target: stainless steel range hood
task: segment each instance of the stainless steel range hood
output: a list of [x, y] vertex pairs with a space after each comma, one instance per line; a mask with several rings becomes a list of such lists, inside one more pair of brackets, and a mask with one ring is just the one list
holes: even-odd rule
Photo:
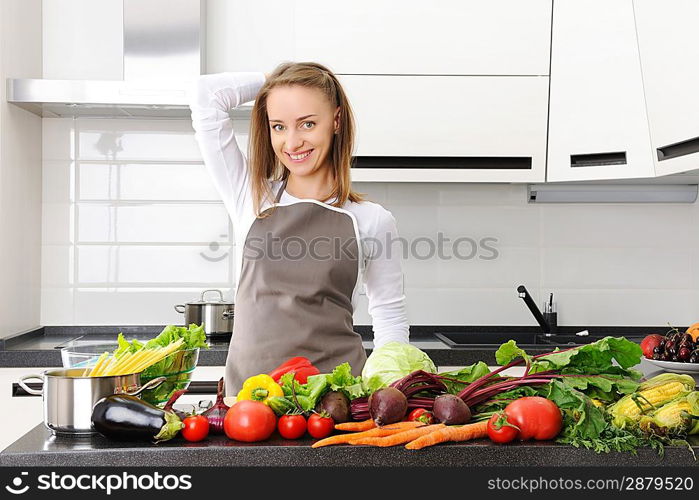
[[205, 53], [205, 0], [123, 0], [123, 81], [89, 80], [7, 79], [7, 100], [42, 117], [74, 117], [79, 116], [121, 118], [173, 118], [190, 119], [190, 112], [187, 103], [187, 90], [192, 80], [204, 71]]

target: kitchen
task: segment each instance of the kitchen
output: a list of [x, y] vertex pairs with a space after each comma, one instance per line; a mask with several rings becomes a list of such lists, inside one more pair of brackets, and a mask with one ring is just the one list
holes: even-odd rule
[[[2, 290], [0, 372], [2, 403], [28, 417], [0, 442], [3, 449], [41, 423], [41, 398], [13, 395], [19, 377], [62, 365], [58, 346], [82, 336], [114, 342], [118, 333], [152, 339], [165, 325], [185, 323], [173, 306], [197, 300], [205, 289], [220, 289], [227, 300], [234, 299], [236, 251], [232, 223], [205, 169], [193, 132], [182, 80], [225, 71], [269, 71], [284, 60], [318, 61], [334, 69], [348, 93], [358, 121], [357, 162], [352, 174], [355, 188], [391, 211], [409, 250], [403, 261], [403, 282], [412, 342], [431, 356], [441, 372], [485, 359], [493, 366], [495, 346], [476, 350], [450, 348], [435, 332], [538, 334], [541, 329], [515, 289], [524, 283], [540, 309], [553, 292], [560, 332], [641, 336], [689, 326], [699, 319], [697, 194], [696, 135], [699, 103], [692, 91], [699, 75], [684, 61], [699, 53], [699, 41], [691, 23], [698, 11], [690, 2], [554, 2], [550, 1], [442, 2], [437, 8], [404, 1], [399, 12], [386, 3], [355, 2], [352, 9], [310, 0], [261, 4], [247, 1], [183, 2], [195, 54], [145, 52], [139, 32], [172, 36], [175, 19], [141, 12], [128, 0], [70, 2], [12, 1], [2, 3], [3, 45], [0, 74], [5, 81], [33, 79], [34, 87], [16, 82], [5, 91], [0, 118], [0, 235]], [[209, 389], [224, 374], [225, 341], [202, 353], [193, 379]], [[103, 83], [101, 101], [48, 93], [55, 80]], [[366, 343], [371, 340], [371, 323], [364, 294], [353, 320]], [[250, 106], [234, 111], [235, 135], [246, 150]], [[442, 259], [430, 246], [441, 237], [462, 242]], [[136, 95], [124, 97], [116, 82], [129, 82]], [[39, 89], [34, 102], [21, 93], [29, 88]], [[193, 393], [184, 401], [197, 402], [207, 396]], [[590, 465], [605, 459], [585, 456]], [[300, 29], [301, 19], [315, 29]]]

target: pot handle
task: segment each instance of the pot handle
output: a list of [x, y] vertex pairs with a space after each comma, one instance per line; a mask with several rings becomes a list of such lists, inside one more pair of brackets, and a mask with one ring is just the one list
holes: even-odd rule
[[219, 302], [223, 302], [224, 300], [223, 292], [221, 290], [217, 289], [208, 289], [203, 291], [200, 298], [201, 302], [204, 302], [204, 297], [206, 293], [211, 292], [216, 292], [219, 296]]
[[[177, 305], [175, 305], [174, 308], [176, 311], [177, 312], [181, 314], [184, 314], [185, 310], [185, 306], [181, 304]], [[181, 311], [180, 309], [181, 307]]]
[[228, 319], [232, 317], [234, 317], [234, 311], [232, 308], [231, 310], [227, 310], [222, 312], [222, 316], [224, 319]]
[[18, 381], [18, 385], [28, 393], [32, 395], [39, 396], [43, 396], [43, 386], [41, 390], [33, 389], [26, 385], [25, 380], [34, 379], [38, 379], [43, 381], [43, 376], [36, 374], [32, 374], [20, 377]]
[[161, 384], [165, 381], [167, 377], [161, 376], [162, 377], [157, 377], [149, 381], [135, 391], [128, 392], [124, 393], [131, 396], [138, 396], [142, 391], [155, 388]]

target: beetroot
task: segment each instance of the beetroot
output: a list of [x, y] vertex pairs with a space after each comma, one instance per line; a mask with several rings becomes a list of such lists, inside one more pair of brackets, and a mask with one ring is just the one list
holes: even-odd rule
[[435, 397], [433, 408], [434, 417], [440, 422], [449, 425], [457, 425], [466, 424], [471, 418], [471, 412], [468, 406], [462, 399], [455, 395], [451, 394], [446, 394]]
[[387, 387], [378, 390], [371, 395], [368, 402], [370, 415], [375, 422], [377, 426], [381, 426], [398, 422], [404, 418], [407, 412], [408, 404], [406, 396], [398, 389], [391, 387]]

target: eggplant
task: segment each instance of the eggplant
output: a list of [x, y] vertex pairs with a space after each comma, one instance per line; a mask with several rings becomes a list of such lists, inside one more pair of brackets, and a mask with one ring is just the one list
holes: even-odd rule
[[141, 400], [137, 397], [124, 394], [109, 395], [101, 399], [93, 406], [92, 423], [95, 430], [107, 438], [122, 441], [137, 441], [154, 440], [158, 442], [172, 439], [184, 426], [179, 417], [172, 411], [166, 411]]

